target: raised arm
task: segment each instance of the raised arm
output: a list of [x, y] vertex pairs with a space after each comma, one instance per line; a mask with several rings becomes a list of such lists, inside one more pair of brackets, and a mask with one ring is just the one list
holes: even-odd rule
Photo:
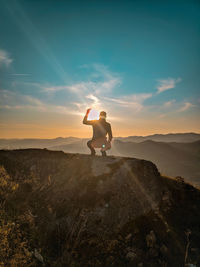
[[83, 119], [83, 124], [89, 125], [93, 125], [94, 122], [92, 120], [90, 121], [87, 120], [89, 113], [91, 109], [88, 109], [86, 112], [86, 114]]

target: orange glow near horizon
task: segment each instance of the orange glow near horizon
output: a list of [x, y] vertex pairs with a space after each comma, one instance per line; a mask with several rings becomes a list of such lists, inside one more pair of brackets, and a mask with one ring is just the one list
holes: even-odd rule
[[[67, 137], [71, 136], [81, 138], [91, 138], [92, 134], [92, 127], [84, 125], [81, 122], [79, 126], [74, 126], [70, 128], [65, 126], [65, 127], [60, 126], [55, 127], [48, 125], [43, 125], [45, 126], [39, 125], [11, 125], [7, 127], [1, 127], [0, 132], [0, 138], [8, 139], [13, 138], [30, 138], [47, 139], [51, 139], [59, 137]], [[118, 123], [111, 123], [112, 127], [113, 135], [114, 137], [139, 136], [145, 136], [155, 134], [181, 133], [192, 132], [200, 133], [199, 129], [192, 127], [188, 128], [180, 127], [182, 128], [174, 127], [161, 127], [163, 128], [155, 127], [142, 127], [139, 125], [133, 125], [126, 127], [120, 128]]]
[[[50, 139], [60, 137], [66, 137], [71, 136], [81, 138], [91, 138], [92, 134], [92, 127], [82, 123], [83, 116], [70, 115], [52, 113], [48, 113], [42, 116], [40, 113], [36, 114], [31, 114], [27, 111], [19, 114], [13, 115], [12, 118], [8, 117], [3, 120], [0, 124], [0, 138], [8, 139], [13, 138], [33, 138]], [[114, 137], [139, 136], [145, 136], [155, 134], [182, 133], [195, 132], [200, 133], [199, 125], [196, 118], [192, 115], [189, 119], [185, 117], [180, 119], [179, 117], [168, 118], [162, 119], [163, 118], [149, 119], [145, 117], [136, 118], [136, 116], [132, 118], [126, 117], [122, 118], [116, 116], [112, 117], [108, 116], [108, 122], [111, 123], [113, 134]], [[91, 110], [90, 117], [92, 120], [98, 115], [98, 111], [94, 109], [94, 114]]]

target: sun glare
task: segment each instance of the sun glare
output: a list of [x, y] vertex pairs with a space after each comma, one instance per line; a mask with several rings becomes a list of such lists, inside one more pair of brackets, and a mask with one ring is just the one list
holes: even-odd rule
[[88, 120], [98, 120], [99, 118], [99, 111], [95, 110], [90, 110], [90, 112], [88, 116]]

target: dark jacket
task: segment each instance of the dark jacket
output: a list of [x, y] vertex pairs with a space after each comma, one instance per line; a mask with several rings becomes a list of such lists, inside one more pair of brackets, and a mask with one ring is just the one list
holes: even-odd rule
[[93, 120], [87, 120], [87, 115], [86, 115], [83, 120], [83, 124], [90, 125], [94, 126], [93, 127], [93, 135], [92, 139], [95, 140], [99, 138], [106, 137], [107, 133], [109, 138], [108, 140], [111, 141], [112, 139], [112, 132], [110, 123], [106, 122], [106, 120], [105, 119]]

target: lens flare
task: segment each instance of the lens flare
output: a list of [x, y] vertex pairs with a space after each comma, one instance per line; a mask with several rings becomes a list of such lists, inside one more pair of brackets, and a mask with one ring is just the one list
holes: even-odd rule
[[90, 110], [88, 117], [88, 120], [98, 120], [99, 118], [99, 111], [95, 110]]

